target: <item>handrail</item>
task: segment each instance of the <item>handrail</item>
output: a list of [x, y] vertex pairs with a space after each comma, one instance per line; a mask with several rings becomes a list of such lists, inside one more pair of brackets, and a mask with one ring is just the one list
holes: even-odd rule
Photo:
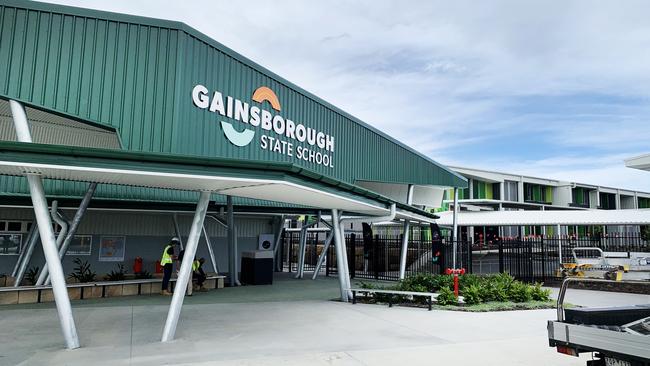
[[632, 284], [650, 285], [650, 282], [630, 281], [617, 281], [601, 279], [592, 278], [576, 277], [568, 277], [563, 280], [558, 296], [557, 303], [557, 318], [558, 322], [564, 322], [564, 300], [567, 288], [570, 282], [600, 283], [621, 284], [627, 284], [634, 283]]
[[597, 247], [578, 247], [572, 249], [572, 252], [575, 262], [578, 263], [578, 259], [576, 254], [576, 250], [583, 251], [594, 250], [599, 252], [604, 265], [607, 265], [607, 261], [603, 250]]

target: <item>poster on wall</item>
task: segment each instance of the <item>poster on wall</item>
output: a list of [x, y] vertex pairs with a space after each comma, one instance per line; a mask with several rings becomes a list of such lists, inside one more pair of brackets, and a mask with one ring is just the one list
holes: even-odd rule
[[0, 234], [0, 255], [18, 255], [20, 252], [20, 247], [22, 239], [22, 234]]
[[92, 248], [92, 236], [88, 235], [75, 235], [72, 240], [65, 255], [90, 255]]
[[124, 260], [125, 252], [125, 236], [103, 236], [100, 241], [99, 252], [99, 261], [108, 262], [119, 262]]

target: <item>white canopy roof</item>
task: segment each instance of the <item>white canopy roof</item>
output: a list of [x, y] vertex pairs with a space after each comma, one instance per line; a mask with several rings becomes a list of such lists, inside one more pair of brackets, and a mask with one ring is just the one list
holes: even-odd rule
[[643, 170], [650, 171], [650, 154], [646, 154], [639, 156], [630, 158], [625, 160], [625, 163], [627, 167]]
[[[458, 226], [494, 226], [559, 225], [645, 225], [650, 224], [650, 209], [633, 210], [557, 210], [539, 211], [535, 210], [517, 211], [498, 211], [464, 212], [458, 213]], [[437, 213], [441, 218], [435, 221], [441, 226], [453, 226], [453, 211]]]

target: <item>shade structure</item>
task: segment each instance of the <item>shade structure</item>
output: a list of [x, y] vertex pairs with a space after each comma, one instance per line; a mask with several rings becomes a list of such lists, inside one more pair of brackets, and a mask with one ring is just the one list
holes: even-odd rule
[[[228, 195], [283, 202], [326, 210], [336, 208], [352, 213], [377, 216], [387, 214], [392, 200], [359, 187], [327, 178], [291, 164], [248, 161], [244, 162], [231, 159], [215, 159], [179, 157], [149, 153], [135, 153], [102, 149], [50, 145], [3, 142], [0, 146], [0, 174], [21, 176], [27, 174], [39, 174], [42, 178], [192, 191], [206, 191]], [[399, 204], [399, 218], [429, 222], [436, 216], [408, 205]]]
[[[583, 210], [539, 211], [535, 210], [523, 211], [494, 211], [472, 212], [459, 212], [458, 217], [458, 225], [463, 226], [506, 226], [553, 225], [645, 225], [650, 224], [650, 209], [628, 210]], [[453, 212], [437, 213], [441, 218], [435, 221], [442, 226], [452, 226]]]

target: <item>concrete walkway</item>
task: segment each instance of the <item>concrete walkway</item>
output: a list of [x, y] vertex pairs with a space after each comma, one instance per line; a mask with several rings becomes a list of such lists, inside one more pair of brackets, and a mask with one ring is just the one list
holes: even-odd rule
[[[0, 344], [0, 365], [183, 365], [422, 365], [441, 364], [478, 365], [585, 365], [586, 356], [580, 359], [558, 354], [546, 344], [546, 320], [555, 317], [555, 310], [546, 310], [488, 313], [468, 313], [441, 311], [429, 312], [423, 309], [360, 304], [354, 305], [330, 301], [338, 295], [337, 279], [295, 280], [283, 276], [272, 286], [235, 288], [197, 294], [191, 298], [186, 298], [175, 341], [167, 344], [158, 343], [170, 298], [158, 296], [108, 299], [73, 303], [82, 348], [74, 351], [64, 350], [55, 308], [48, 304], [0, 307], [0, 328], [5, 336]], [[618, 298], [619, 294], [586, 292], [582, 298]]]

